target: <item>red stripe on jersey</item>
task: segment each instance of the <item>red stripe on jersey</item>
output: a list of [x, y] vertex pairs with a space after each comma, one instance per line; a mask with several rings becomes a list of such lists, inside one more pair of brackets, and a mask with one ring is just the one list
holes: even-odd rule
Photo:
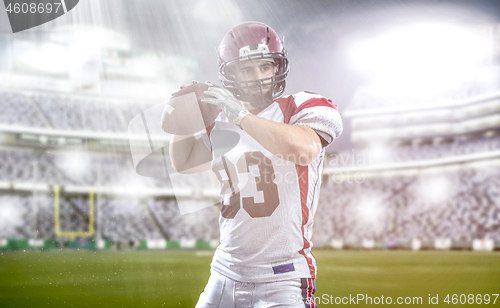
[[323, 107], [327, 107], [334, 108], [338, 113], [338, 108], [331, 100], [324, 98], [312, 98], [303, 103], [297, 108], [293, 96], [289, 96], [285, 98], [281, 98], [277, 100], [280, 104], [280, 108], [284, 116], [284, 123], [288, 124], [292, 116], [307, 108], [316, 107], [320, 106]]
[[304, 166], [296, 165], [298, 175], [300, 192], [301, 203], [302, 213], [302, 224], [301, 229], [303, 237], [304, 244], [303, 249], [298, 252], [305, 257], [307, 261], [310, 271], [312, 278], [315, 278], [315, 268], [311, 258], [305, 254], [304, 249], [310, 248], [310, 244], [308, 240], [307, 240], [305, 236], [304, 227], [307, 223], [309, 219], [309, 209], [307, 205], [308, 185], [308, 166]]
[[308, 283], [308, 287], [309, 293], [308, 291], [308, 296], [311, 301], [311, 308], [315, 308], [316, 306], [313, 297], [313, 286], [312, 279], [307, 279]]
[[278, 99], [279, 104], [281, 109], [284, 116], [284, 123], [287, 124], [289, 123], [290, 119], [295, 113], [297, 109], [296, 105], [292, 96], [287, 97], [283, 99], [283, 98]]
[[325, 107], [329, 107], [333, 108], [338, 111], [338, 109], [336, 105], [330, 100], [325, 98], [313, 98], [311, 99], [310, 99], [301, 105], [300, 105], [299, 109], [296, 113], [301, 110], [312, 107], [322, 106]]

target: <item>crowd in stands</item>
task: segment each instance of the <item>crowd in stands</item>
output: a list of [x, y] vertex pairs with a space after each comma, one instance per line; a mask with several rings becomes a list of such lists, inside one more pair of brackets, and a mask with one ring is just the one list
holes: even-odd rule
[[[342, 239], [346, 241], [359, 241], [363, 239], [384, 240], [399, 240], [449, 238], [456, 241], [486, 238], [500, 241], [500, 168], [466, 169], [456, 172], [425, 173], [414, 175], [373, 178], [367, 178], [360, 182], [323, 182], [314, 228], [314, 241], [325, 244], [333, 239]], [[95, 219], [96, 237], [113, 240], [132, 240], [165, 238], [171, 240], [191, 239], [210, 240], [218, 238], [218, 210], [213, 204], [204, 204], [204, 209], [181, 216], [175, 199], [155, 198], [134, 198], [102, 196], [97, 195], [95, 199]], [[54, 238], [54, 198], [52, 194], [30, 193], [23, 195], [1, 195], [0, 200], [0, 238]], [[62, 193], [60, 200], [60, 226], [63, 231], [87, 231], [89, 220], [89, 196]], [[193, 200], [192, 202], [207, 203], [212, 201]]]
[[426, 160], [431, 160], [445, 158], [450, 158], [473, 154], [477, 154], [500, 150], [500, 135], [489, 137], [481, 137], [462, 139], [464, 140], [457, 139], [452, 141], [437, 143], [427, 142], [415, 144], [392, 145], [380, 143], [375, 143], [362, 148], [341, 151], [332, 154], [326, 157], [325, 167], [363, 167], [384, 164], [411, 162]]
[[[196, 212], [181, 215], [174, 199], [157, 199], [149, 198], [145, 199], [101, 196], [97, 195], [95, 198], [93, 223], [95, 230], [93, 237], [115, 241], [126, 240], [160, 239], [177, 240], [188, 239], [211, 240], [218, 239], [218, 213], [216, 207], [212, 204], [205, 204], [209, 201], [191, 201], [203, 203], [204, 208]], [[52, 239], [56, 238], [55, 229], [55, 211], [56, 207], [53, 195], [37, 193], [23, 195], [0, 195], [0, 238], [35, 238]], [[68, 239], [71, 232], [89, 232], [90, 212], [89, 196], [62, 193], [59, 202], [59, 221], [60, 231], [67, 233], [63, 237]]]
[[[145, 167], [151, 169], [162, 170], [156, 175], [142, 176], [137, 173], [130, 157], [125, 153], [121, 155], [105, 153], [95, 153], [82, 150], [78, 152], [72, 151], [64, 151], [16, 148], [0, 149], [0, 182], [37, 183], [45, 183], [57, 185], [106, 186], [120, 187], [153, 188], [172, 188], [171, 178], [165, 175], [174, 169], [164, 170], [164, 160], [152, 160]], [[192, 175], [175, 174], [171, 176], [175, 181], [175, 187], [204, 188], [213, 188], [218, 186], [217, 180], [211, 172]]]
[[78, 153], [33, 149], [0, 148], [0, 181], [14, 182], [43, 183], [62, 185], [128, 186], [126, 184], [131, 182], [146, 187], [162, 187], [169, 184], [168, 178], [160, 179], [139, 176], [135, 171], [133, 164], [129, 156], [125, 155], [113, 155], [90, 153], [83, 151]]
[[2, 110], [0, 117], [0, 124], [60, 130], [101, 132], [108, 133], [127, 133], [129, 122], [139, 113], [149, 107], [152, 103], [121, 101], [116, 101], [101, 98], [38, 92], [14, 92], [0, 89], [0, 106]]
[[346, 241], [359, 241], [363, 239], [384, 240], [408, 240], [412, 239], [431, 240], [438, 238], [447, 238], [458, 241], [488, 238], [500, 241], [500, 170], [499, 166], [490, 168], [466, 169], [450, 172], [422, 173], [415, 175], [369, 178], [359, 182], [334, 182], [324, 183], [321, 192], [318, 213], [315, 223], [315, 235], [318, 241], [327, 242], [333, 239], [342, 239]]

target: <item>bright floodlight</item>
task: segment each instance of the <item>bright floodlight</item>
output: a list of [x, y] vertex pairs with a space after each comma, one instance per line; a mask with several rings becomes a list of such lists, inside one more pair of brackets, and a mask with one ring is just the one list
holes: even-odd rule
[[[233, 24], [241, 22], [245, 19], [244, 18], [241, 8], [231, 0], [223, 0], [215, 2], [206, 1], [202, 0], [198, 0], [195, 4], [192, 11], [193, 17], [197, 22], [201, 22], [204, 26], [209, 27], [213, 30], [214, 27], [224, 28], [229, 27], [228, 24]], [[221, 18], [221, 9], [223, 10], [224, 14], [227, 18]]]
[[366, 41], [360, 42], [352, 47], [351, 54], [353, 62], [360, 71], [373, 78], [378, 82], [392, 84], [394, 91], [418, 87], [441, 87], [459, 82], [475, 71], [478, 66], [491, 58], [492, 50], [492, 41], [490, 37], [481, 34], [476, 30], [448, 24], [417, 24], [390, 31]]
[[0, 206], [0, 222], [4, 228], [13, 228], [17, 226], [22, 225], [23, 219], [21, 211], [22, 211], [20, 207], [7, 201], [7, 202], [3, 201], [3, 202]]
[[35, 45], [28, 42], [17, 42], [23, 47], [28, 47], [23, 49], [16, 55], [19, 62], [39, 70], [43, 71], [63, 74], [67, 72], [68, 68], [68, 58], [67, 49], [58, 44], [49, 43], [45, 43], [38, 49]]
[[55, 28], [51, 34], [51, 40], [55, 42], [75, 44], [84, 48], [84, 50], [88, 49], [101, 48], [117, 49], [126, 50], [130, 48], [130, 40], [125, 35], [113, 30], [97, 26], [79, 25], [71, 25], [69, 26], [63, 26]]
[[66, 174], [73, 178], [79, 178], [86, 174], [90, 169], [90, 159], [87, 153], [83, 152], [71, 151], [73, 152], [68, 152], [58, 157], [58, 158], [55, 162], [58, 167]]
[[364, 222], [372, 224], [374, 226], [376, 226], [383, 223], [383, 218], [385, 214], [385, 210], [383, 206], [383, 200], [382, 196], [376, 196], [370, 195], [372, 196], [366, 196], [361, 199], [358, 204], [357, 209], [357, 218]]
[[392, 158], [392, 153], [389, 146], [385, 143], [379, 140], [380, 141], [375, 141], [370, 143], [368, 147], [366, 155], [367, 154], [368, 155], [367, 159], [370, 164], [373, 162], [377, 163], [382, 163], [388, 161]]
[[445, 204], [446, 200], [450, 199], [453, 195], [453, 186], [449, 179], [445, 176], [435, 175], [419, 182], [417, 186], [417, 195], [428, 202], [433, 205], [441, 205]]
[[83, 65], [89, 61], [96, 61], [100, 56], [101, 49], [111, 49], [126, 50], [130, 49], [130, 41], [125, 35], [115, 31], [101, 27], [84, 25], [70, 25], [55, 28], [51, 34], [50, 39], [51, 41], [62, 45], [66, 45], [68, 49], [68, 53], [65, 57], [73, 69]]

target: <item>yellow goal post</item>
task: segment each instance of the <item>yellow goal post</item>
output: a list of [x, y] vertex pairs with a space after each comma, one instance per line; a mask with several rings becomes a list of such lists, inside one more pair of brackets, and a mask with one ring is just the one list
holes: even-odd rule
[[90, 237], [94, 235], [94, 192], [91, 188], [89, 191], [89, 203], [88, 226], [88, 231], [65, 231], [61, 230], [60, 221], [60, 197], [61, 191], [60, 186], [54, 185], [53, 190], [54, 188], [54, 216], [55, 232], [56, 236], [61, 236], [59, 237], [67, 236], [72, 240], [76, 237]]

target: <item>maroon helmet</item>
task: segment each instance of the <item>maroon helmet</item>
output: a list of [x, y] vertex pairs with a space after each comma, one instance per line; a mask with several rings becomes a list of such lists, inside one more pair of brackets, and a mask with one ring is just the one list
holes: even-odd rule
[[[237, 98], [248, 101], [256, 107], [265, 107], [271, 102], [263, 96], [263, 87], [271, 85], [272, 91], [271, 90], [272, 99], [279, 97], [283, 94], [285, 87], [285, 81], [288, 75], [288, 64], [287, 53], [279, 36], [271, 27], [259, 22], [246, 22], [237, 25], [230, 29], [224, 36], [219, 46], [219, 60], [220, 72], [219, 77], [224, 87], [231, 91]], [[238, 81], [231, 72], [231, 67], [235, 64], [254, 60], [269, 60], [273, 62], [275, 66], [275, 75], [272, 77], [249, 81]], [[260, 97], [248, 97], [254, 88], [260, 89]]]

